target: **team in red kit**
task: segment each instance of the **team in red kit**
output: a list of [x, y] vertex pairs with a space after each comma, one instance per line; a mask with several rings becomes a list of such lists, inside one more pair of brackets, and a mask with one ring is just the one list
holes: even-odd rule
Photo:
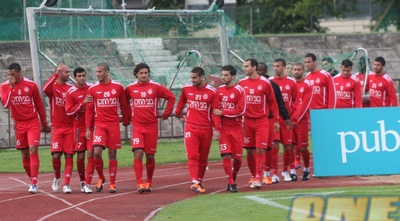
[[[222, 84], [216, 88], [206, 82], [207, 73], [202, 67], [194, 67], [187, 75], [190, 82], [182, 88], [178, 101], [171, 90], [150, 78], [150, 66], [145, 63], [139, 63], [134, 67], [133, 74], [137, 80], [126, 87], [110, 78], [111, 68], [107, 63], [99, 63], [96, 68], [97, 81], [92, 84], [87, 83], [88, 74], [83, 67], [76, 67], [70, 77], [70, 67], [62, 63], [57, 66], [54, 74], [42, 85], [43, 94], [48, 97], [50, 125], [48, 125], [44, 103], [37, 84], [22, 75], [21, 65], [15, 63], [9, 64], [7, 81], [1, 84], [1, 99], [4, 107], [10, 109], [15, 131], [16, 149], [20, 150], [22, 165], [29, 178], [29, 193], [36, 194], [40, 184], [38, 180], [40, 161], [38, 155], [41, 133], [50, 133], [50, 151], [54, 176], [51, 188], [57, 192], [62, 181], [62, 193], [72, 194], [71, 181], [74, 166], [73, 155], [77, 155], [76, 162], [80, 192], [88, 194], [92, 193], [92, 180], [96, 171], [98, 176], [94, 191], [101, 192], [107, 183], [109, 193], [117, 193], [116, 183], [118, 168], [117, 151], [122, 148], [121, 135], [121, 124], [130, 128], [130, 139], [133, 156], [133, 173], [135, 177], [137, 192], [148, 194], [159, 181], [152, 182], [156, 164], [155, 158], [159, 131], [158, 124], [173, 115], [183, 123], [189, 182], [188, 189], [198, 193], [206, 193], [205, 179], [212, 140], [218, 141], [223, 172], [226, 176], [226, 190], [234, 193], [240, 191], [237, 177], [241, 168], [244, 149], [250, 176], [247, 186], [253, 189], [262, 189], [263, 184], [279, 184], [277, 161], [279, 143], [283, 144], [282, 177], [285, 182], [297, 181], [296, 169], [302, 168], [301, 182], [311, 178], [310, 162], [311, 154], [309, 150], [310, 110], [317, 109], [382, 107], [399, 106], [393, 80], [385, 73], [386, 60], [379, 56], [373, 62], [373, 71], [363, 78], [352, 74], [353, 63], [347, 59], [341, 61], [341, 72], [333, 77], [327, 72], [319, 68], [316, 55], [310, 53], [305, 55], [303, 63], [293, 63], [292, 77], [285, 73], [286, 60], [279, 58], [273, 61], [274, 76], [267, 77], [268, 65], [253, 58], [246, 59], [243, 63], [241, 75], [232, 64], [221, 67], [220, 77]], [[102, 154], [105, 149], [108, 155], [108, 178], [104, 174], [104, 164]], [[365, 103], [364, 90], [369, 93], [369, 104]], [[62, 177], [61, 156], [64, 155], [64, 168]], [[74, 85], [68, 83], [70, 78], [74, 79]]]

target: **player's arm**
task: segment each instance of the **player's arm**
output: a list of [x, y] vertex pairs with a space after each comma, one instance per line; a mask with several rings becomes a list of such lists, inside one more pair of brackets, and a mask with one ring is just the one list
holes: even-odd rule
[[[213, 114], [211, 112], [213, 127], [214, 127], [213, 134], [213, 140], [219, 140], [220, 138], [221, 121], [221, 117]], [[212, 110], [216, 109], [220, 109], [220, 104], [217, 93], [214, 93], [214, 95], [211, 101]]]
[[390, 105], [393, 107], [397, 107], [398, 105], [398, 101], [396, 91], [394, 87], [394, 84], [392, 80], [390, 79], [387, 84], [388, 86], [387, 88], [390, 101]]
[[123, 125], [126, 126], [128, 126], [130, 121], [131, 112], [129, 103], [127, 97], [127, 96], [123, 87], [121, 85], [120, 87], [120, 94], [119, 92], [120, 98], [119, 96], [120, 102], [120, 107], [122, 114]]
[[[278, 111], [280, 116], [286, 121], [290, 119], [290, 117], [287, 109], [283, 99], [282, 94], [279, 87], [275, 82], [271, 81], [270, 80], [271, 84], [274, 94], [274, 98], [278, 106]], [[274, 115], [274, 114], [271, 108], [271, 114]]]
[[10, 107], [11, 93], [11, 88], [10, 88], [8, 83], [6, 82], [1, 85], [1, 98], [2, 104], [5, 108], [9, 108]]
[[76, 101], [73, 95], [70, 91], [68, 91], [66, 97], [66, 101], [65, 105], [66, 113], [68, 116], [73, 116], [77, 114], [85, 105], [84, 101], [80, 102], [76, 102]]
[[361, 108], [362, 106], [362, 87], [360, 81], [357, 79], [355, 79], [354, 97], [354, 107], [357, 108]]
[[333, 80], [331, 75], [329, 74], [327, 74], [326, 77], [326, 90], [328, 94], [327, 96], [328, 102], [328, 108], [336, 108], [336, 92]]
[[186, 95], [185, 97], [186, 91], [184, 87], [182, 90], [182, 92], [178, 101], [178, 102], [175, 112], [175, 116], [178, 118], [182, 118], [182, 111], [187, 101]]
[[32, 95], [34, 103], [35, 106], [39, 114], [43, 129], [43, 131], [47, 133], [50, 132], [50, 128], [47, 121], [45, 109], [43, 101], [40, 95], [39, 90], [36, 84], [33, 84], [32, 89]]
[[59, 75], [60, 74], [56, 73], [52, 75], [46, 82], [43, 86], [43, 92], [47, 95], [45, 96], [51, 97], [53, 94], [53, 86], [59, 76]]
[[161, 97], [167, 100], [167, 104], [165, 109], [162, 115], [162, 118], [163, 120], [168, 119], [168, 118], [171, 114], [173, 110], [174, 105], [176, 100], [175, 96], [170, 90], [163, 86], [160, 86], [161, 90], [160, 90], [161, 92], [160, 97]]
[[222, 116], [228, 117], [232, 117], [232, 118], [240, 116], [244, 114], [246, 108], [245, 97], [245, 92], [243, 88], [241, 87], [236, 87], [237, 91], [236, 96], [237, 98], [236, 103], [236, 107], [233, 109], [222, 110]]

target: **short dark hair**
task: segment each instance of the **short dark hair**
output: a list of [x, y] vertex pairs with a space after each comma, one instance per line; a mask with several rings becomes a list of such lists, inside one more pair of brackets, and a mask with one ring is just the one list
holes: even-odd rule
[[283, 66], [286, 66], [286, 61], [282, 58], [278, 58], [274, 60], [274, 62], [278, 62], [282, 63]]
[[100, 66], [104, 68], [106, 71], [110, 71], [110, 67], [107, 63], [103, 62], [101, 64], [100, 62], [97, 66], [97, 67], [101, 67]]
[[353, 62], [348, 59], [346, 59], [342, 61], [341, 65], [345, 67], [352, 67], [353, 66]]
[[136, 65], [134, 69], [134, 73], [133, 73], [136, 78], [137, 76], [137, 72], [138, 74], [139, 70], [144, 68], [148, 70], [149, 74], [150, 72], [150, 67], [145, 63], [140, 63]]
[[254, 65], [257, 69], [258, 67], [258, 61], [255, 59], [251, 58], [249, 59], [244, 60], [246, 61], [250, 61], [251, 66], [254, 67]]
[[304, 64], [299, 62], [297, 62], [292, 65], [294, 66], [301, 66], [303, 71], [304, 69]]
[[378, 57], [374, 60], [377, 62], [379, 62], [383, 65], [381, 66], [385, 66], [385, 62], [386, 63], [384, 58], [381, 56]]
[[17, 72], [20, 72], [21, 70], [21, 66], [17, 63], [14, 63], [10, 64], [8, 68], [9, 70], [13, 70]]
[[309, 57], [312, 58], [312, 61], [316, 61], [317, 59], [315, 55], [316, 54], [310, 53], [309, 53], [305, 55], [305, 58]]
[[85, 72], [86, 73], [85, 69], [81, 67], [78, 67], [74, 69], [73, 74], [75, 78], [77, 74], [78, 73]]
[[223, 72], [224, 71], [228, 71], [230, 74], [231, 75], [236, 75], [237, 73], [237, 71], [235, 67], [231, 65], [226, 65], [222, 67]]
[[204, 69], [200, 67], [194, 67], [191, 71], [191, 73], [195, 73], [200, 77], [205, 75]]

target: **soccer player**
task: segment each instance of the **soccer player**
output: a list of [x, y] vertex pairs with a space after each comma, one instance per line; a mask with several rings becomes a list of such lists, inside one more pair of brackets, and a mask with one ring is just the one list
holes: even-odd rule
[[[283, 58], [275, 59], [273, 64], [275, 75], [268, 79], [278, 84], [282, 94], [283, 99], [285, 103], [286, 108], [290, 115], [292, 112], [293, 107], [297, 94], [297, 87], [296, 83], [294, 79], [285, 75], [284, 71], [285, 71], [286, 62]], [[297, 177], [295, 169], [293, 168], [294, 154], [292, 142], [292, 127], [291, 123], [287, 124], [286, 121], [281, 118], [279, 122], [280, 126], [280, 141], [283, 145], [284, 149], [283, 158], [283, 165], [282, 176], [286, 182], [292, 181], [296, 181]], [[289, 172], [289, 168], [290, 170], [290, 175]]]
[[371, 73], [368, 77], [367, 91], [369, 89], [370, 103], [370, 107], [393, 107], [398, 106], [398, 102], [395, 88], [394, 87], [393, 81], [389, 75], [384, 72], [384, 68], [386, 63], [383, 57], [380, 56], [375, 59], [373, 66], [374, 73]]
[[355, 74], [355, 76], [360, 82], [362, 90], [362, 94], [363, 102], [362, 106], [365, 107], [369, 107], [369, 96], [365, 94], [367, 86], [366, 78], [367, 80], [371, 72], [370, 69], [367, 74], [367, 65], [369, 68], [370, 62], [369, 58], [367, 63], [365, 57], [360, 57], [358, 65], [358, 73]]
[[[247, 159], [248, 166], [252, 176], [248, 183], [250, 188], [258, 188], [262, 186], [261, 178], [265, 160], [265, 150], [268, 146], [268, 140], [269, 122], [268, 115], [272, 112], [273, 117], [277, 120], [279, 120], [279, 115], [278, 108], [273, 89], [269, 80], [262, 76], [259, 76], [257, 72], [258, 62], [254, 59], [247, 59], [243, 64], [243, 70], [246, 77], [238, 83], [245, 89], [246, 97], [246, 111], [244, 115], [244, 147], [247, 153], [246, 159]], [[275, 123], [275, 130], [279, 130], [279, 123]]]
[[[162, 85], [151, 80], [150, 79], [150, 67], [144, 63], [139, 63], [134, 70], [134, 74], [138, 81], [127, 86], [125, 90], [128, 100], [132, 100], [131, 107], [131, 121], [133, 126], [131, 126], [131, 142], [133, 154], [134, 155], [133, 166], [135, 172], [137, 183], [138, 193], [151, 192], [152, 188], [152, 181], [155, 165], [155, 158], [154, 156], [156, 152], [158, 136], [158, 106], [160, 98], [167, 99], [167, 105], [162, 115], [162, 119], [165, 120], [170, 116], [175, 102], [175, 97], [172, 92]], [[143, 173], [143, 166], [142, 161], [144, 152], [146, 155], [146, 163], [147, 179], [144, 185], [142, 179]]]
[[[207, 192], [202, 185], [202, 183], [208, 162], [208, 157], [212, 139], [217, 140], [220, 138], [220, 131], [221, 123], [220, 117], [213, 114], [213, 109], [220, 109], [220, 105], [215, 88], [205, 82], [204, 70], [200, 67], [196, 67], [191, 70], [190, 77], [192, 83], [183, 87], [175, 112], [176, 117], [186, 122], [184, 132], [184, 139], [188, 161], [188, 167], [189, 173], [192, 183], [190, 189], [195, 192], [202, 193]], [[187, 108], [186, 119], [183, 117], [182, 113], [185, 103]]]
[[[279, 130], [275, 131], [274, 128], [274, 123], [279, 124], [279, 120], [274, 119], [270, 111], [269, 117], [268, 115], [269, 121], [269, 128], [268, 147], [266, 152], [265, 150], [265, 166], [262, 183], [269, 185], [273, 183], [279, 183], [280, 179], [278, 175], [278, 163], [279, 147], [279, 143], [280, 137]], [[288, 126], [290, 123], [290, 117], [285, 105], [279, 85], [272, 81], [270, 82], [274, 91], [276, 101], [277, 101], [279, 112], [280, 118], [281, 116]], [[267, 65], [263, 62], [259, 62], [257, 70], [258, 75], [264, 76], [268, 79], [269, 77], [267, 73], [268, 71]]]
[[[77, 167], [81, 182], [81, 191], [88, 194], [93, 192], [90, 186], [94, 171], [94, 166], [93, 149], [92, 144], [90, 139], [86, 139], [85, 114], [86, 107], [87, 103], [92, 102], [92, 96], [86, 94], [89, 86], [86, 82], [87, 78], [87, 73], [82, 67], [78, 67], [74, 69], [73, 73], [76, 83], [76, 85], [70, 88], [67, 94], [66, 103], [65, 107], [67, 115], [74, 117], [73, 123], [74, 133], [74, 150], [77, 154]], [[85, 177], [85, 151], [87, 151], [88, 158]], [[100, 178], [104, 179], [104, 175], [102, 169], [98, 172]]]
[[330, 75], [333, 77], [340, 73], [335, 69], [333, 59], [330, 57], [325, 57], [322, 59], [322, 63], [324, 70], [325, 70], [330, 73]]
[[335, 90], [332, 78], [332, 76], [326, 71], [318, 69], [317, 64], [317, 60], [315, 55], [311, 53], [305, 55], [304, 62], [306, 68], [309, 72], [305, 78], [310, 82], [313, 89], [313, 98], [312, 103], [310, 109], [318, 109], [335, 108], [336, 105]]
[[341, 68], [341, 73], [332, 78], [334, 82], [336, 91], [336, 108], [362, 108], [362, 91], [361, 84], [356, 77], [352, 75], [352, 68], [353, 64], [350, 60], [346, 59], [342, 61]]
[[[92, 142], [94, 154], [94, 165], [97, 171], [102, 171], [103, 167], [102, 154], [103, 149], [108, 148], [110, 182], [109, 189], [109, 193], [116, 193], [117, 191], [115, 183], [118, 165], [117, 156], [117, 150], [121, 148], [121, 144], [119, 116], [119, 109], [121, 110], [122, 116], [123, 126], [129, 126], [129, 106], [123, 86], [109, 78], [110, 66], [105, 63], [99, 63], [96, 68], [96, 74], [98, 82], [89, 87], [87, 94], [93, 97], [93, 101], [87, 104], [85, 115], [86, 137], [88, 139], [93, 139]], [[102, 191], [105, 180], [104, 176], [99, 178], [96, 188], [96, 192]], [[94, 130], [91, 134], [91, 127], [94, 119]]]
[[72, 192], [69, 184], [72, 175], [73, 165], [73, 157], [74, 153], [73, 148], [73, 118], [66, 114], [65, 103], [67, 91], [73, 86], [67, 83], [68, 82], [70, 74], [69, 68], [64, 64], [59, 64], [56, 69], [56, 73], [51, 76], [43, 86], [43, 90], [49, 99], [51, 118], [51, 130], [50, 145], [52, 157], [52, 164], [55, 174], [52, 186], [53, 191], [58, 191], [61, 174], [61, 155], [64, 154], [65, 161], [64, 174], [64, 181], [63, 192], [68, 194]]
[[[242, 87], [235, 83], [235, 79], [237, 71], [236, 68], [231, 65], [222, 66], [221, 77], [223, 85], [219, 87], [217, 91], [218, 99], [220, 103], [221, 109], [214, 109], [213, 111], [214, 115], [221, 116], [221, 136], [219, 142], [221, 156], [223, 159], [223, 168], [227, 176], [228, 181], [227, 190], [231, 192], [238, 192], [236, 183], [235, 183], [237, 175], [242, 163], [242, 151], [243, 143], [242, 120], [246, 108], [245, 97], [245, 93]], [[233, 158], [233, 164], [231, 163]]]
[[30, 179], [29, 193], [36, 193], [38, 189], [37, 180], [40, 162], [38, 153], [38, 149], [40, 138], [41, 124], [44, 132], [50, 132], [50, 129], [47, 123], [46, 115], [43, 102], [40, 95], [37, 85], [32, 81], [22, 76], [21, 66], [17, 63], [11, 63], [8, 68], [8, 72], [7, 81], [1, 85], [1, 96], [2, 104], [5, 108], [9, 108], [14, 122], [16, 145], [16, 149], [21, 150], [22, 160], [22, 165], [26, 173]]
[[293, 141], [295, 152], [296, 159], [295, 160], [295, 165], [300, 163], [300, 154], [302, 157], [304, 165], [303, 170], [302, 181], [305, 181], [309, 179], [310, 173], [309, 164], [310, 166], [310, 153], [308, 149], [309, 129], [309, 121], [310, 117], [309, 112], [313, 97], [312, 91], [312, 87], [309, 82], [309, 81], [303, 78], [304, 70], [304, 65], [301, 63], [295, 63], [293, 70], [297, 85], [297, 96], [293, 108], [292, 112], [291, 119], [293, 126]]

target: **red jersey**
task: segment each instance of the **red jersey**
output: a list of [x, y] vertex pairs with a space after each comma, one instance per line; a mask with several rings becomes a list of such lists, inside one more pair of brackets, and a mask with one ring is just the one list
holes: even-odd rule
[[353, 75], [359, 80], [362, 88], [364, 87], [366, 74], [355, 73], [357, 74]]
[[85, 115], [86, 105], [84, 102], [89, 86], [87, 84], [86, 86], [82, 88], [75, 86], [71, 87], [67, 93], [65, 108], [66, 108], [66, 114], [69, 116], [73, 116], [74, 120], [73, 122], [74, 128], [83, 127], [85, 127]]
[[347, 78], [343, 77], [342, 74], [339, 74], [335, 76], [334, 75], [333, 80], [335, 85], [336, 95], [336, 108], [351, 108], [353, 107], [358, 108], [362, 107], [362, 89], [360, 81], [353, 75]]
[[370, 106], [373, 107], [383, 107], [398, 106], [398, 102], [395, 87], [394, 89], [394, 84], [390, 76], [385, 73], [381, 75], [378, 75], [374, 73], [371, 73], [368, 77], [367, 91], [369, 91], [370, 99]]
[[9, 87], [9, 81], [7, 81], [1, 85], [1, 91], [2, 93], [1, 98], [3, 106], [10, 109], [12, 118], [16, 121], [22, 121], [37, 118], [39, 114], [42, 125], [47, 125], [47, 121], [43, 101], [41, 98], [37, 85], [32, 81], [26, 78], [22, 78], [20, 82], [15, 82], [13, 89]]
[[131, 84], [126, 87], [125, 92], [128, 100], [132, 99], [131, 108], [131, 121], [134, 125], [135, 123], [144, 124], [152, 124], [157, 122], [158, 112], [158, 107], [159, 99], [163, 98], [167, 100], [167, 105], [164, 112], [162, 117], [165, 119], [171, 114], [175, 101], [175, 97], [172, 92], [162, 85], [151, 80], [149, 82], [143, 83], [136, 82]]
[[292, 112], [293, 106], [296, 99], [297, 93], [297, 86], [295, 81], [293, 78], [285, 76], [283, 78], [279, 78], [275, 76], [273, 76], [268, 79], [274, 81], [277, 85], [278, 83], [282, 96], [285, 105], [290, 115]]
[[215, 88], [208, 84], [201, 88], [196, 87], [190, 84], [183, 87], [182, 89], [182, 93], [179, 99], [175, 112], [178, 117], [182, 115], [182, 111], [186, 103], [187, 104], [186, 123], [201, 127], [214, 125], [214, 129], [219, 131], [221, 126], [220, 124], [221, 122], [220, 117], [212, 114], [212, 109], [220, 109], [219, 101], [217, 96]]
[[85, 115], [85, 124], [87, 128], [91, 127], [93, 117], [94, 119], [94, 125], [101, 124], [106, 124], [112, 122], [119, 122], [119, 109], [121, 109], [122, 115], [123, 125], [129, 125], [129, 106], [123, 86], [119, 83], [112, 80], [107, 84], [103, 84], [99, 82], [89, 87], [88, 92], [93, 98], [93, 102], [89, 102], [87, 105]]
[[231, 87], [227, 87], [226, 85], [222, 85], [218, 88], [217, 92], [222, 112], [221, 121], [221, 127], [227, 130], [237, 130], [237, 129], [241, 130], [242, 126], [242, 117], [246, 110], [245, 93], [244, 89], [239, 85], [237, 84]]
[[246, 110], [245, 115], [244, 113], [245, 118], [264, 118], [264, 117], [268, 118], [270, 111], [274, 119], [279, 119], [279, 113], [278, 106], [276, 101], [274, 92], [270, 82], [266, 77], [260, 76], [256, 79], [251, 79], [247, 77], [241, 80], [237, 83], [244, 88], [246, 95]]
[[59, 75], [54, 73], [43, 86], [43, 90], [49, 99], [50, 107], [50, 111], [51, 121], [52, 127], [65, 127], [72, 126], [73, 122], [73, 118], [66, 114], [65, 104], [67, 91], [73, 86], [67, 83], [63, 84], [56, 83], [56, 81]]
[[295, 103], [293, 109], [291, 117], [291, 121], [299, 123], [298, 122], [303, 119], [307, 119], [311, 118], [309, 112], [313, 97], [312, 88], [312, 87], [309, 81], [305, 79], [296, 82], [297, 84], [297, 95]]
[[313, 88], [313, 101], [310, 108], [312, 109], [316, 109], [335, 108], [336, 105], [335, 90], [333, 82], [332, 77], [329, 72], [322, 70], [318, 70], [320, 71], [313, 72], [309, 72], [305, 77], [310, 83]]

